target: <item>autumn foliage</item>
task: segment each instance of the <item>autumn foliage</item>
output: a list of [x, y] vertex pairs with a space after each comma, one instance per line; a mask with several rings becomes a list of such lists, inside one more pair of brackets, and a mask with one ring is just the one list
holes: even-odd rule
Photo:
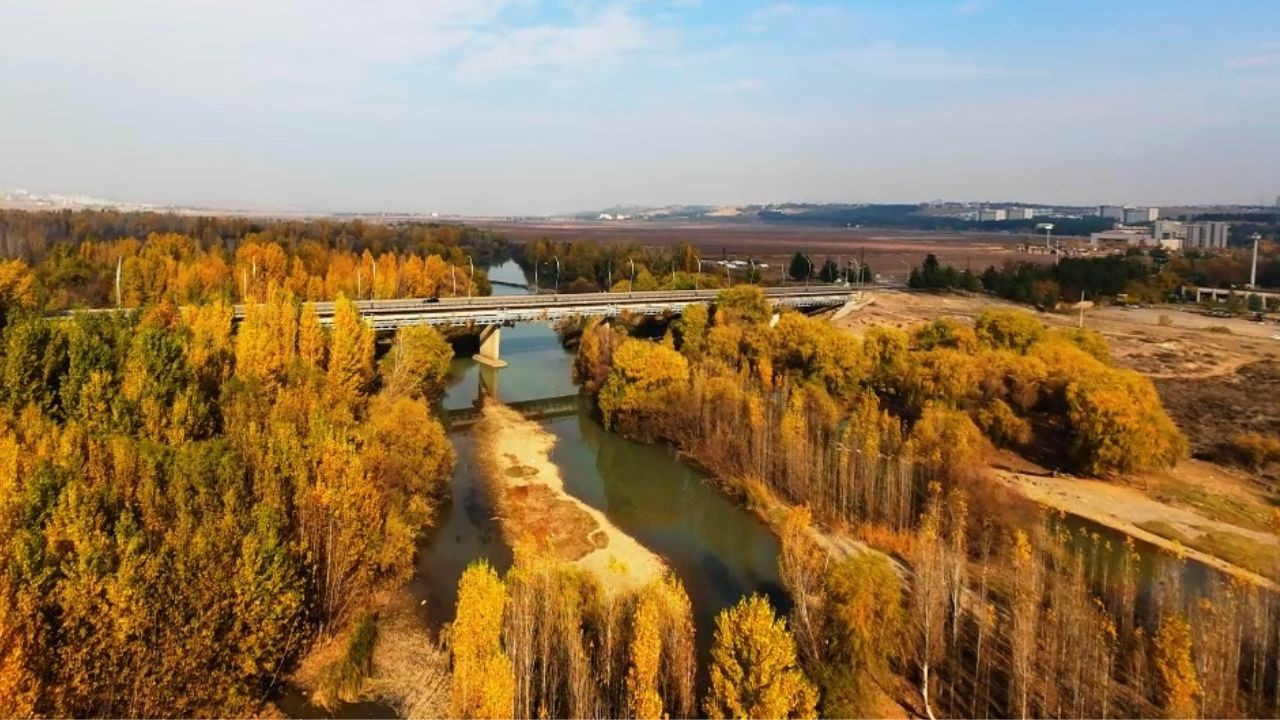
[[[440, 378], [390, 383], [374, 367], [371, 329], [351, 310], [330, 330], [321, 330], [286, 290], [269, 289], [266, 302], [252, 305], [233, 334], [229, 304], [156, 305], [141, 313], [50, 318], [24, 312], [23, 300], [11, 306], [2, 333], [4, 390], [0, 395], [0, 551], [5, 555], [0, 594], [0, 712], [7, 715], [137, 716], [253, 713], [312, 642], [360, 619], [379, 589], [401, 583], [411, 574], [417, 537], [432, 523], [442, 480], [452, 468], [452, 452], [428, 405]], [[440, 372], [439, 363], [420, 365], [423, 375]]]

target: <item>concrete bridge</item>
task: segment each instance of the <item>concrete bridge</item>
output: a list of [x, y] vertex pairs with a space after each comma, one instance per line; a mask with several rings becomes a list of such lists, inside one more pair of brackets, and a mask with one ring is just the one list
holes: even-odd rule
[[1189, 289], [1195, 291], [1195, 302], [1200, 303], [1206, 296], [1215, 302], [1224, 301], [1233, 295], [1245, 301], [1251, 295], [1257, 295], [1265, 301], [1271, 299], [1280, 299], [1280, 292], [1246, 288], [1237, 288], [1233, 289], [1193, 286], [1189, 288], [1183, 287], [1184, 293]]
[[[480, 350], [477, 361], [498, 367], [505, 366], [499, 354], [500, 328], [522, 322], [551, 322], [570, 317], [611, 317], [626, 313], [646, 315], [679, 314], [689, 305], [714, 302], [720, 290], [689, 290], [623, 293], [601, 293], [554, 295], [513, 295], [464, 298], [365, 300], [356, 302], [359, 312], [377, 330], [392, 330], [406, 325], [425, 324], [439, 326], [480, 326]], [[831, 285], [800, 288], [763, 288], [764, 295], [773, 306], [811, 309], [842, 306], [861, 297], [861, 293], [844, 287]], [[321, 324], [332, 324], [335, 303], [319, 302], [313, 304]], [[234, 307], [234, 321], [238, 322], [244, 318], [244, 305]]]

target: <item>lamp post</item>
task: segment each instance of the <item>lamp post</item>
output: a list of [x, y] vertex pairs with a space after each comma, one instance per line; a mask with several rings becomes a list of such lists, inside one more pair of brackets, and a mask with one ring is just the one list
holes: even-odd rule
[[610, 291], [613, 285], [612, 280], [612, 262], [610, 258], [607, 262], [607, 283], [606, 292]]
[[805, 279], [805, 286], [808, 287], [810, 278], [812, 274], [813, 268], [812, 262], [810, 258], [806, 255], [801, 255], [805, 259], [808, 271], [807, 271]]
[[1036, 225], [1036, 230], [1042, 230], [1045, 232], [1046, 244], [1046, 252], [1053, 254], [1054, 265], [1058, 263], [1058, 255], [1051, 246], [1051, 232], [1054, 227], [1053, 223], [1040, 223]]
[[554, 294], [558, 294], [558, 289], [560, 281], [561, 269], [561, 265], [557, 255], [552, 255], [556, 263], [556, 279], [554, 291]]
[[634, 292], [635, 274], [635, 267], [633, 258], [628, 258], [630, 265], [630, 271], [631, 277], [628, 292], [629, 295]]
[[474, 279], [474, 265], [471, 257], [468, 253], [467, 258], [469, 266], [469, 274], [467, 286], [468, 294], [468, 298], [470, 299], [472, 295], [471, 287]]

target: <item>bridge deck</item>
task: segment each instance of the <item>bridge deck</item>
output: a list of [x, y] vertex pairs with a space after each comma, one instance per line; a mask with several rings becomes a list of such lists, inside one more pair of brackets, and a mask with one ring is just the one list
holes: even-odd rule
[[[720, 290], [694, 290], [623, 293], [597, 293], [566, 295], [525, 295], [427, 299], [366, 300], [355, 303], [361, 314], [378, 329], [388, 329], [411, 324], [451, 325], [481, 324], [485, 325], [537, 321], [553, 321], [570, 316], [612, 316], [624, 312], [647, 314], [678, 313], [691, 304], [713, 302]], [[841, 306], [861, 293], [837, 285], [810, 288], [763, 288], [766, 298], [776, 305], [803, 308]], [[317, 302], [313, 306], [322, 323], [331, 323], [334, 307], [333, 302]], [[244, 318], [244, 305], [236, 305], [234, 312], [236, 322]]]

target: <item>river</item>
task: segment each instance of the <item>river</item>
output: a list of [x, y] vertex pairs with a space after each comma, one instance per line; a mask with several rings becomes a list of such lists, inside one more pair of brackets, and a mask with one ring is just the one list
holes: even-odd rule
[[[788, 601], [777, 574], [778, 542], [765, 524], [717, 491], [703, 474], [680, 461], [669, 447], [633, 443], [603, 429], [583, 397], [574, 414], [541, 422], [556, 439], [551, 459], [561, 472], [567, 492], [604, 513], [614, 524], [664, 559], [683, 583], [691, 599], [699, 647], [706, 652], [716, 613], [751, 592], [765, 593], [778, 608], [786, 609]], [[474, 443], [469, 429], [450, 433], [458, 461], [450, 483], [452, 500], [438, 528], [420, 550], [414, 592], [423, 601], [433, 626], [453, 619], [457, 580], [468, 563], [483, 556], [501, 572], [511, 565], [511, 551], [504, 544], [474, 456]], [[578, 391], [572, 380], [573, 353], [563, 349], [554, 330], [545, 324], [523, 324], [501, 330], [501, 356], [510, 364], [498, 374], [498, 399], [508, 403], [571, 395]], [[441, 402], [445, 411], [471, 407], [479, 392], [480, 368], [470, 357], [453, 361], [450, 386]], [[489, 271], [492, 279], [525, 282], [519, 267], [512, 261]], [[521, 293], [520, 289], [494, 284], [494, 294]]]

